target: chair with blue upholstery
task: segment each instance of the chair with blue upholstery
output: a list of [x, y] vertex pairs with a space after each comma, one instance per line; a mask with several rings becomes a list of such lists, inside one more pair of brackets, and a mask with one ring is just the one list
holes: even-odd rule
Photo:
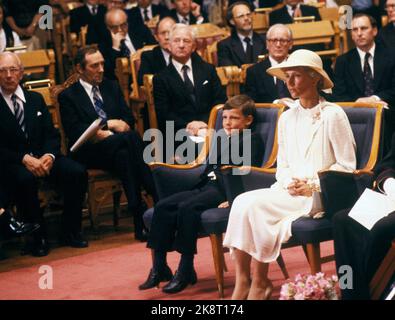
[[[178, 165], [159, 163], [154, 163], [150, 165], [154, 178], [159, 198], [162, 199], [172, 194], [193, 188], [200, 179], [200, 175], [205, 169], [205, 162], [212, 147], [212, 143], [213, 135], [207, 137], [201, 152], [198, 157], [193, 163], [185, 165]], [[201, 218], [201, 225], [200, 236], [210, 236], [211, 241], [216, 274], [216, 278], [220, 297], [223, 297], [223, 289], [224, 285], [223, 272], [226, 268], [224, 260], [222, 244], [222, 235], [226, 230], [230, 209], [213, 208], [202, 213]], [[256, 131], [260, 133], [262, 140], [265, 141], [265, 150], [262, 162], [262, 167], [271, 167], [274, 163], [277, 155], [276, 128], [278, 118], [285, 108], [281, 105], [269, 104], [256, 104], [257, 110], [256, 127]], [[222, 128], [222, 104], [213, 108], [210, 117], [208, 127], [217, 130]], [[144, 215], [144, 223], [149, 230], [154, 209], [152, 208], [146, 211]], [[279, 257], [279, 265], [284, 265]], [[286, 274], [286, 270], [282, 271]]]
[[[372, 171], [381, 156], [381, 145], [380, 140], [382, 129], [382, 106], [378, 104], [352, 103], [338, 103], [345, 111], [349, 119], [356, 143], [357, 170], [351, 173], [328, 170], [323, 170], [319, 172], [322, 202], [326, 213], [323, 218], [315, 219], [308, 217], [301, 217], [292, 223], [292, 236], [281, 248], [287, 248], [302, 245], [313, 275], [321, 270], [321, 264], [333, 260], [335, 255], [321, 257], [320, 248], [320, 243], [329, 240], [333, 240], [331, 216], [339, 210], [352, 207], [365, 188], [372, 185]], [[270, 187], [275, 181], [275, 168], [252, 168], [248, 175], [240, 176], [227, 174], [232, 167], [228, 166], [224, 168], [225, 183], [229, 192], [229, 198], [233, 199], [240, 193], [257, 189]]]

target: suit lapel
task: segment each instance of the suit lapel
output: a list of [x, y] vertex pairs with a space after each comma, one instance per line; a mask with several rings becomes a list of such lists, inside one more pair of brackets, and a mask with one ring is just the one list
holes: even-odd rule
[[256, 61], [258, 60], [258, 56], [264, 52], [264, 48], [263, 43], [259, 35], [258, 35], [254, 33], [253, 36], [253, 53], [254, 61]]
[[9, 129], [13, 136], [16, 132], [17, 137], [24, 140], [26, 139], [25, 135], [16, 120], [16, 119], [14, 115], [11, 111], [2, 95], [0, 95], [0, 118], [2, 119], [2, 123], [5, 124], [4, 127]]
[[36, 123], [35, 119], [38, 115], [36, 113], [37, 109], [35, 107], [31, 102], [29, 93], [24, 90], [24, 93], [26, 102], [24, 105], [24, 110], [25, 124], [26, 130], [28, 137], [31, 137], [33, 132], [34, 132], [34, 126]]
[[[174, 85], [176, 92], [182, 92], [183, 95], [194, 105], [195, 105], [195, 103], [190, 96], [183, 80], [178, 72], [172, 63], [170, 63], [168, 68], [171, 76], [175, 81], [172, 82], [172, 85]], [[195, 70], [193, 70], [193, 73], [195, 73]], [[196, 83], [195, 85], [195, 91], [196, 89]], [[195, 80], [195, 76], [194, 74], [194, 78]]]
[[77, 100], [75, 101], [80, 101], [81, 107], [81, 108], [92, 120], [92, 121], [98, 118], [98, 116], [95, 110], [91, 100], [87, 93], [80, 83], [79, 81], [75, 84], [75, 88]]
[[153, 49], [154, 63], [156, 63], [158, 66], [157, 70], [160, 70], [166, 67], [166, 65], [167, 67], [165, 58], [163, 55], [160, 46], [158, 46]]
[[350, 55], [349, 63], [349, 67], [351, 79], [353, 79], [355, 82], [360, 92], [364, 93], [363, 74], [362, 69], [360, 61], [360, 57], [356, 49], [353, 49], [353, 50]]
[[266, 73], [266, 70], [271, 67], [271, 63], [269, 58], [266, 58], [262, 64], [262, 68], [261, 72], [263, 80], [265, 84], [265, 88], [267, 88], [267, 92], [270, 94], [271, 92], [275, 92], [276, 94], [274, 95], [272, 94], [271, 96], [277, 96], [277, 90], [277, 89], [274, 82], [274, 77], [273, 77]]
[[233, 33], [231, 42], [232, 48], [242, 65], [246, 60], [246, 54], [244, 50], [243, 46], [237, 34], [235, 33]]
[[387, 67], [387, 63], [386, 62], [387, 58], [383, 52], [377, 44], [376, 43], [376, 47], [375, 51], [373, 65], [374, 63], [374, 91], [376, 92], [380, 84], [380, 82], [385, 73], [385, 68]]

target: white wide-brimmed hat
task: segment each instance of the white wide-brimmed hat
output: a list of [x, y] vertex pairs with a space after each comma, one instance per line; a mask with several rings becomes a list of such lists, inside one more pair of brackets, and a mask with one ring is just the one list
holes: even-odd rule
[[268, 69], [267, 73], [280, 79], [284, 81], [286, 80], [286, 76], [284, 70], [285, 68], [300, 67], [308, 67], [315, 70], [317, 72], [323, 77], [323, 89], [331, 89], [334, 85], [327, 73], [323, 70], [323, 66], [321, 58], [314, 52], [309, 50], [301, 49], [295, 51], [289, 56], [287, 60], [275, 66]]

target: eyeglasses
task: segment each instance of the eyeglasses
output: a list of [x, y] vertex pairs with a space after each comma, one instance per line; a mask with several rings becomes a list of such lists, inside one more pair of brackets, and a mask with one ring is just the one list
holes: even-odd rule
[[251, 12], [243, 14], [233, 17], [236, 19], [242, 19], [246, 17], [249, 18], [253, 15], [252, 14]]
[[395, 4], [388, 4], [385, 6], [385, 10], [387, 10], [387, 11], [391, 9], [391, 10], [395, 10]]
[[268, 42], [272, 44], [274, 44], [278, 42], [282, 45], [284, 45], [290, 42], [290, 39], [286, 39], [270, 38], [272, 39], [267, 39]]
[[18, 73], [21, 69], [19, 68], [12, 67], [10, 68], [0, 68], [0, 74], [4, 75], [7, 74], [8, 74], [8, 72], [12, 75], [14, 75]]
[[129, 23], [125, 22], [124, 23], [117, 25], [108, 26], [110, 29], [114, 31], [114, 30], [118, 30], [119, 28], [123, 29], [127, 29], [128, 28], [128, 24]]

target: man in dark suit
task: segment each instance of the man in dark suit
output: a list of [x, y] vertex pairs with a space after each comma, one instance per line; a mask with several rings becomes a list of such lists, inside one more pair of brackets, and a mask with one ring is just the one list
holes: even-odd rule
[[82, 204], [84, 199], [87, 187], [87, 176], [85, 168], [79, 164], [61, 155], [60, 148], [60, 137], [58, 132], [54, 127], [43, 98], [40, 94], [23, 90], [19, 85], [19, 81], [23, 78], [23, 67], [17, 55], [13, 53], [5, 52], [0, 54], [0, 114], [3, 124], [0, 128], [0, 153], [1, 161], [5, 166], [4, 174], [7, 187], [20, 212], [26, 221], [41, 224], [41, 232], [36, 232], [31, 250], [34, 256], [46, 256], [49, 251], [48, 243], [46, 237], [43, 218], [38, 197], [39, 178], [46, 178], [55, 184], [62, 191], [64, 198], [64, 208], [62, 228], [63, 241], [70, 246], [82, 248], [89, 245], [83, 237], [81, 231]]
[[391, 108], [385, 111], [385, 124], [384, 139], [385, 147], [388, 148], [390, 144], [392, 133], [395, 128], [394, 123], [395, 115], [394, 111], [395, 101], [395, 57], [393, 53], [379, 42], [375, 43], [375, 38], [377, 34], [377, 28], [376, 21], [370, 16], [363, 14], [358, 14], [353, 17], [351, 34], [356, 47], [348, 52], [338, 57], [336, 61], [334, 73], [334, 86], [333, 95], [329, 98], [333, 101], [353, 101], [370, 103], [381, 102]]
[[175, 130], [186, 129], [191, 135], [198, 136], [199, 130], [207, 128], [207, 122], [212, 107], [219, 103], [223, 103], [226, 99], [225, 94], [218, 77], [215, 68], [211, 65], [205, 62], [198, 56], [192, 54], [196, 47], [195, 40], [192, 30], [189, 26], [181, 24], [175, 24], [170, 33], [170, 50], [172, 58], [172, 62], [163, 70], [154, 77], [153, 81], [155, 105], [160, 129], [164, 132], [165, 125], [165, 121], [173, 121]]
[[99, 0], [85, 0], [85, 4], [70, 11], [70, 32], [79, 34], [82, 27], [87, 25], [88, 29], [86, 43], [89, 44], [94, 43], [98, 43], [99, 39], [99, 35], [97, 27], [104, 24], [104, 17], [107, 10], [105, 6], [99, 4]]
[[284, 25], [278, 24], [269, 28], [269, 29], [266, 35], [266, 45], [268, 49], [268, 55], [266, 59], [248, 68], [245, 87], [245, 93], [251, 97], [255, 102], [266, 103], [270, 103], [277, 99], [288, 97], [291, 97], [289, 92], [285, 84], [282, 80], [273, 77], [266, 73], [267, 69], [280, 63], [286, 59], [292, 47], [292, 35], [290, 30]]
[[138, 5], [130, 10], [127, 10], [128, 18], [129, 23], [135, 27], [140, 26], [146, 23], [156, 16], [164, 16], [168, 14], [168, 8], [160, 4], [152, 4], [152, 0], [137, 0]]
[[379, 30], [379, 34], [378, 35], [377, 40], [384, 44], [387, 48], [395, 48], [395, 0], [387, 0], [386, 2], [385, 9], [387, 13], [388, 17], [388, 24]]
[[140, 240], [146, 239], [143, 228], [142, 214], [144, 210], [141, 197], [141, 186], [156, 199], [156, 195], [150, 170], [143, 159], [143, 143], [139, 135], [134, 129], [135, 120], [123, 97], [121, 90], [117, 82], [103, 79], [104, 61], [102, 54], [92, 45], [79, 50], [75, 60], [75, 67], [80, 76], [79, 80], [59, 95], [60, 110], [64, 129], [71, 146], [81, 135], [96, 118], [101, 118], [105, 126], [97, 132], [93, 138], [72, 154], [73, 158], [84, 164], [89, 168], [96, 168], [110, 171], [121, 179], [128, 202], [129, 211], [133, 214], [135, 226], [135, 237]]
[[182, 23], [187, 25], [200, 24], [208, 22], [207, 18], [201, 13], [201, 6], [191, 0], [172, 0], [175, 8], [169, 11], [169, 15], [178, 23]]
[[[352, 288], [341, 288], [342, 299], [347, 300], [365, 300], [370, 298], [369, 288], [369, 284], [376, 271], [390, 248], [392, 240], [395, 239], [395, 211], [376, 222], [370, 231], [348, 215], [350, 210], [349, 208], [336, 214], [333, 219], [334, 231], [334, 242], [336, 263], [340, 278], [343, 274], [338, 270], [342, 266], [350, 266], [352, 269]], [[386, 194], [390, 199], [395, 200], [395, 136], [393, 136], [391, 149], [385, 158], [380, 162], [375, 171], [376, 191]]]
[[[246, 2], [248, 2], [250, 4], [251, 8], [257, 9], [258, 8], [267, 8], [274, 7], [282, 2], [281, 0], [246, 0]], [[228, 2], [228, 6], [229, 6], [238, 1], [241, 1], [239, 0], [229, 0]]]
[[285, 6], [279, 9], [270, 12], [269, 17], [269, 21], [270, 25], [279, 24], [291, 24], [294, 22], [294, 18], [297, 17], [314, 16], [316, 21], [320, 21], [321, 19], [318, 9], [315, 7], [301, 4], [302, 0], [285, 0]]
[[165, 17], [158, 22], [155, 32], [155, 37], [159, 45], [152, 50], [146, 51], [141, 54], [141, 62], [139, 71], [138, 76], [138, 81], [139, 85], [143, 85], [143, 76], [146, 74], [156, 74], [162, 70], [170, 63], [169, 34], [171, 29], [175, 23], [174, 19], [170, 17]]
[[107, 78], [114, 79], [115, 60], [120, 57], [128, 57], [139, 49], [146, 45], [157, 43], [150, 30], [144, 24], [139, 27], [129, 25], [126, 13], [120, 9], [112, 9], [106, 13], [105, 20], [107, 29], [104, 31], [99, 47], [105, 59], [105, 74]]
[[239, 67], [243, 64], [247, 64], [256, 63], [258, 59], [258, 56], [264, 54], [266, 50], [264, 39], [252, 30], [252, 13], [248, 3], [239, 1], [229, 7], [227, 11], [227, 19], [232, 27], [232, 32], [231, 36], [219, 42], [217, 46], [218, 62], [218, 66], [225, 66], [234, 65]]

